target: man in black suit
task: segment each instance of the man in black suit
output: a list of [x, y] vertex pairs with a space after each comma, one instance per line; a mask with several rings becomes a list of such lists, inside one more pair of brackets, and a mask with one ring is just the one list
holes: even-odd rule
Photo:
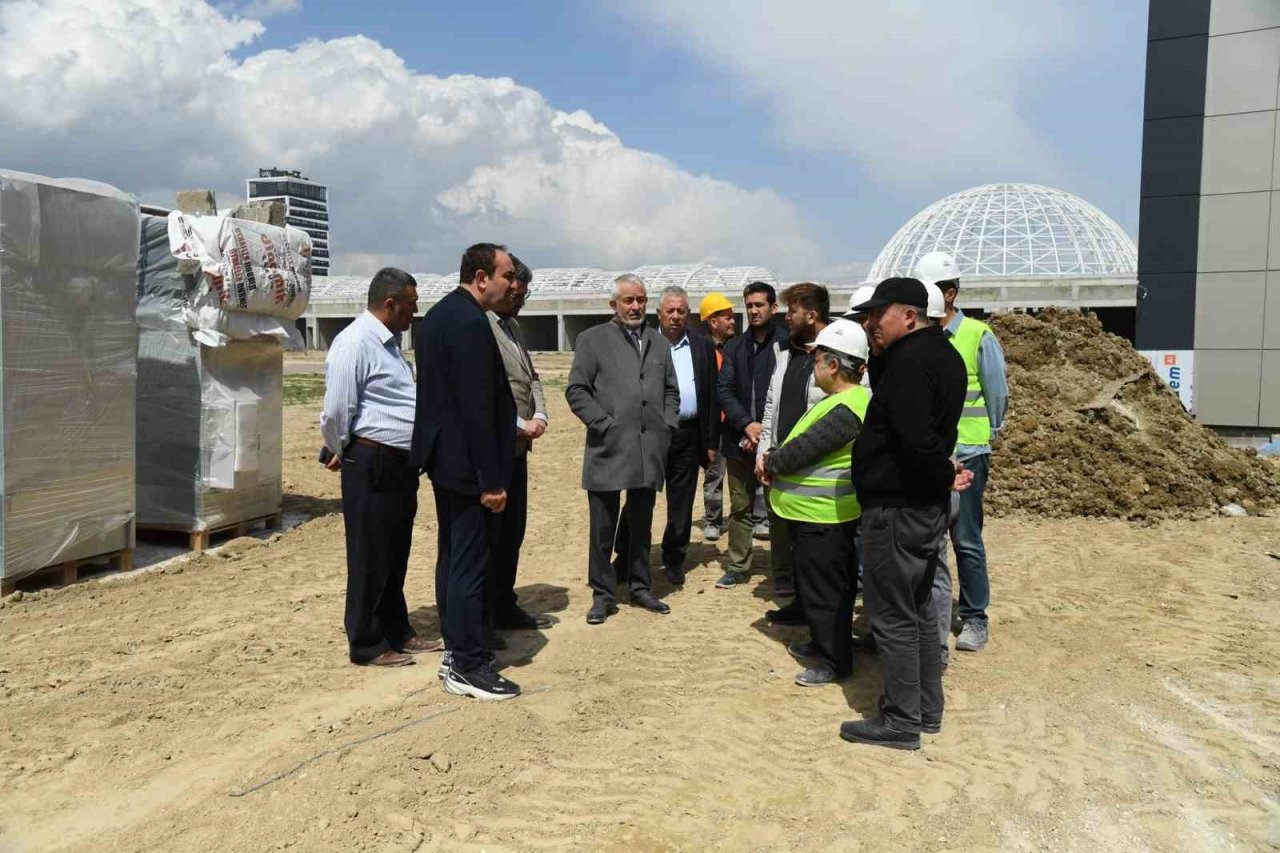
[[462, 257], [459, 287], [440, 300], [420, 322], [415, 341], [418, 375], [416, 419], [410, 461], [422, 468], [432, 480], [438, 523], [436, 595], [447, 653], [442, 675], [446, 692], [491, 700], [516, 698], [521, 688], [494, 671], [490, 654], [485, 647], [484, 601], [489, 553], [488, 536], [489, 514], [504, 511], [513, 466], [515, 406], [501, 356], [485, 312], [502, 304], [514, 282], [516, 269], [503, 246], [481, 242], [469, 248]]
[[[666, 577], [675, 586], [683, 585], [685, 578], [684, 565], [691, 536], [693, 507], [697, 486], [699, 469], [714, 463], [719, 442], [719, 407], [716, 396], [717, 367], [714, 343], [706, 335], [691, 334], [688, 329], [689, 306], [686, 290], [677, 286], [669, 286], [661, 292], [657, 311], [660, 331], [670, 346], [680, 395], [678, 428], [673, 432], [666, 460], [667, 521], [662, 541], [662, 559]], [[629, 534], [627, 521], [624, 515], [618, 531], [618, 543], [625, 543]]]

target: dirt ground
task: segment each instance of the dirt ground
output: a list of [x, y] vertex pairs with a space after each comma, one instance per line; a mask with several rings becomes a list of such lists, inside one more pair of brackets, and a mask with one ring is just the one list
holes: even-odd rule
[[[838, 723], [872, 709], [881, 677], [875, 657], [860, 658], [855, 678], [842, 688], [800, 689], [783, 643], [797, 634], [762, 623], [771, 588], [761, 575], [745, 589], [714, 590], [722, 545], [694, 541], [690, 578], [683, 591], [660, 590], [674, 608], [667, 618], [625, 608], [603, 627], [585, 625], [586, 501], [578, 486], [583, 433], [562, 402], [562, 361], [549, 366], [553, 424], [532, 458], [532, 524], [520, 570], [524, 605], [561, 618], [549, 631], [517, 634], [499, 660], [527, 692], [515, 702], [485, 704], [446, 695], [435, 678], [436, 656], [403, 670], [379, 671], [348, 665], [341, 625], [345, 557], [336, 478], [315, 464], [317, 405], [295, 405], [286, 412], [286, 508], [317, 516], [273, 542], [243, 541], [160, 570], [7, 601], [0, 613], [0, 781], [0, 850], [378, 851], [543, 849], [664, 850], [1250, 850], [1280, 847], [1280, 563], [1280, 519], [1269, 517], [1136, 525], [1118, 521], [994, 519], [990, 523], [993, 643], [981, 654], [952, 653], [944, 730], [915, 754], [857, 747], [838, 740]], [[425, 479], [407, 590], [415, 623], [424, 635], [438, 635], [433, 589], [434, 515]]]

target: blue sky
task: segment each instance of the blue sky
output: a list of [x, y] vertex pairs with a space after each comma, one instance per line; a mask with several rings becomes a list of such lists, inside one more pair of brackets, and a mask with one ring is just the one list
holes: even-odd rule
[[1089, 199], [1136, 236], [1147, 4], [1131, 0], [893, 0], [544, 0], [520, 3], [430, 1], [359, 4], [334, 0], [43, 0], [0, 4], [0, 167], [107, 181], [153, 203], [171, 204], [177, 188], [210, 187], [232, 202], [259, 165], [298, 168], [331, 186], [334, 270], [362, 275], [389, 262], [424, 273], [452, 270], [462, 246], [483, 239], [506, 241], [534, 266], [595, 266], [615, 270], [648, 263], [760, 264], [786, 279], [854, 280], [907, 217], [948, 193], [991, 181], [1029, 181], [1058, 187]]
[[[617, 133], [628, 146], [655, 152], [696, 173], [707, 173], [745, 187], [770, 187], [792, 201], [832, 259], [866, 263], [906, 218], [935, 199], [969, 185], [961, 178], [921, 187], [885, 186], [873, 173], [840, 152], [797, 148], [779, 134], [766, 101], [720, 67], [653, 29], [627, 19], [614, 4], [573, 0], [542, 0], [536, 3], [444, 2], [384, 3], [365, 8], [337, 0], [307, 0], [304, 12], [271, 18], [266, 34], [245, 51], [289, 47], [306, 38], [328, 39], [360, 32], [393, 49], [415, 70], [436, 75], [461, 74], [511, 78], [542, 93], [557, 109], [583, 109]], [[1067, 180], [1022, 172], [1008, 175], [1008, 180], [1055, 183], [1094, 202], [1136, 238], [1147, 4], [1089, 0], [1076, 4], [1074, 25], [1082, 29], [1089, 49], [1054, 67], [1037, 69], [1036, 94], [1020, 103], [1030, 121], [1053, 138], [1071, 167]], [[904, 52], [904, 62], [934, 65], [945, 74], [946, 58]], [[849, 134], [874, 134], [877, 130], [848, 115]], [[731, 22], [726, 22], [726, 38], [732, 39]]]

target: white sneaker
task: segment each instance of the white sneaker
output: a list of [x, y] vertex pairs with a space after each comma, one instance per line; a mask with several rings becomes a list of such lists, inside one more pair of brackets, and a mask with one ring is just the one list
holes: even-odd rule
[[703, 536], [704, 540], [709, 542], [716, 541], [721, 538], [722, 532], [718, 526], [713, 524], [705, 524], [703, 531]]
[[447, 678], [452, 664], [452, 659], [451, 652], [445, 651], [442, 656], [441, 661], [437, 670], [437, 677], [442, 681]]

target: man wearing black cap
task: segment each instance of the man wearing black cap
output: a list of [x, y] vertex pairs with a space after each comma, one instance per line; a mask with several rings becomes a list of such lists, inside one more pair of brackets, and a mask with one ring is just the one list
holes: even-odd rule
[[863, 429], [853, 447], [852, 478], [862, 510], [864, 600], [885, 678], [879, 716], [842, 723], [840, 736], [848, 741], [901, 749], [919, 749], [921, 732], [940, 732], [943, 707], [940, 649], [937, 639], [936, 612], [931, 593], [948, 521], [950, 493], [955, 486], [963, 486], [951, 457], [964, 404], [967, 381], [965, 365], [940, 328], [927, 320], [928, 295], [924, 284], [913, 278], [893, 278], [880, 282], [871, 298], [853, 309], [870, 314], [865, 327], [881, 353]]

